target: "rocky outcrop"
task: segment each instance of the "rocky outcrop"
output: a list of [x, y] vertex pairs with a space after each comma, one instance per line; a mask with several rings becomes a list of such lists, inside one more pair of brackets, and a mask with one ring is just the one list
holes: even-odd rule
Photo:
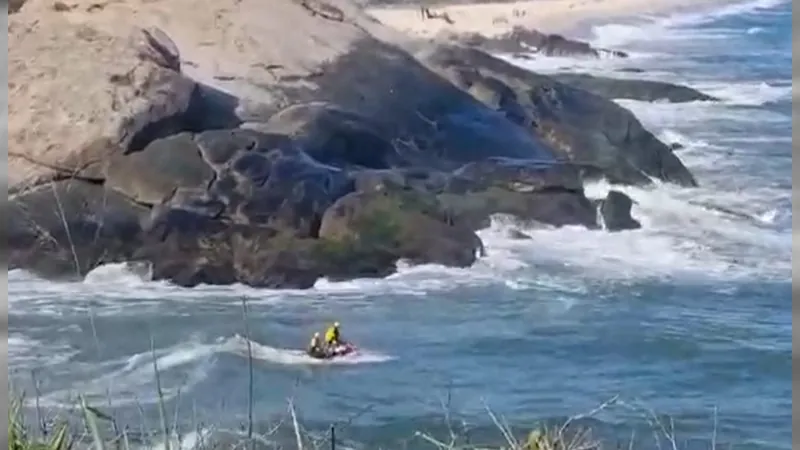
[[488, 160], [469, 164], [457, 170], [438, 196], [458, 219], [467, 223], [476, 230], [487, 227], [492, 216], [499, 214], [512, 216], [528, 225], [545, 224], [558, 226], [581, 225], [590, 228], [596, 227], [596, 216], [591, 202], [585, 197], [578, 168], [568, 164], [558, 165], [493, 158]]
[[603, 77], [578, 73], [558, 73], [551, 76], [557, 81], [595, 94], [610, 99], [628, 99], [652, 102], [663, 100], [676, 103], [699, 101], [718, 101], [718, 99], [686, 86], [657, 81]]
[[140, 218], [147, 213], [147, 208], [136, 204], [116, 192], [105, 187], [75, 179], [70, 179], [39, 186], [11, 198], [6, 210], [7, 232], [10, 269], [25, 268], [48, 277], [79, 278], [101, 264], [129, 260], [140, 243], [141, 233]]
[[595, 205], [583, 193], [583, 179], [603, 175], [615, 182], [644, 183], [651, 177], [692, 185], [691, 175], [629, 112], [600, 97], [511, 66], [475, 49], [443, 48], [434, 52], [410, 54], [411, 45], [367, 18], [348, 0], [297, 2], [293, 0], [176, 0], [162, 4], [140, 0], [102, 4], [81, 0], [56, 8], [47, 0], [29, 0], [9, 20], [9, 235], [10, 267], [28, 269], [49, 277], [81, 276], [100, 264], [123, 261], [150, 267], [151, 276], [181, 285], [242, 283], [259, 287], [311, 287], [319, 278], [344, 279], [392, 274], [398, 260], [466, 267], [487, 251], [476, 234], [495, 215], [511, 215], [524, 226], [599, 226]]
[[570, 39], [558, 34], [549, 34], [516, 26], [512, 30], [499, 36], [490, 38], [477, 34], [472, 34], [458, 37], [457, 40], [464, 45], [477, 47], [490, 52], [513, 53], [534, 53], [546, 56], [577, 56], [592, 57], [609, 56], [621, 58], [628, 58], [627, 53], [621, 51], [595, 48], [586, 42]]
[[550, 144], [562, 159], [585, 166], [584, 175], [589, 178], [604, 177], [613, 183], [643, 185], [650, 184], [652, 178], [687, 186], [696, 186], [697, 182], [689, 171], [664, 143], [643, 127], [631, 112], [604, 98], [559, 82], [550, 77], [526, 71], [473, 48], [441, 46], [421, 53], [420, 57], [434, 69], [490, 107], [503, 114], [510, 120]]
[[610, 190], [605, 199], [602, 199], [597, 202], [598, 213], [601, 218], [604, 229], [612, 232], [637, 229], [641, 228], [641, 223], [631, 216], [631, 210], [633, 203], [632, 199], [625, 194], [615, 190]]
[[327, 210], [322, 220], [319, 232], [320, 239], [340, 245], [359, 245], [379, 248], [393, 255], [395, 260], [400, 258], [416, 263], [441, 263], [449, 266], [464, 267], [473, 264], [482, 248], [481, 241], [471, 228], [451, 216], [436, 198], [414, 190], [383, 189], [366, 192], [353, 192], [341, 198]]
[[9, 95], [8, 130], [9, 186], [17, 190], [54, 179], [74, 177], [96, 180], [101, 179], [99, 172], [109, 155], [134, 149], [153, 135], [170, 132], [181, 127], [176, 122], [188, 109], [196, 83], [180, 73], [180, 58], [174, 45], [164, 33], [157, 29], [140, 29], [117, 35], [69, 22], [54, 12], [24, 19], [26, 9], [31, 6], [30, 1], [22, 11], [9, 17]]

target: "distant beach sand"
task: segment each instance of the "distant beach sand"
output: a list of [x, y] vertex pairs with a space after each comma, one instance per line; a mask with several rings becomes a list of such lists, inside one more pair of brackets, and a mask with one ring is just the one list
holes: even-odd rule
[[513, 2], [477, 2], [473, 4], [457, 4], [432, 6], [428, 8], [431, 14], [449, 18], [424, 18], [420, 6], [403, 5], [399, 6], [375, 7], [368, 10], [373, 17], [386, 25], [414, 36], [428, 38], [449, 34], [477, 33], [489, 37], [499, 36], [509, 31], [515, 26], [533, 28], [546, 33], [568, 33], [588, 22], [599, 22], [638, 15], [677, 12], [720, 4], [729, 3], [723, 0], [525, 0]]

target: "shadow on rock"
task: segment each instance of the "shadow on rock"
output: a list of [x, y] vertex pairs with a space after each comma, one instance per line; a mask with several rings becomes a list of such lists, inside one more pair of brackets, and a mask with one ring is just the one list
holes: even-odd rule
[[696, 186], [697, 182], [689, 171], [667, 146], [646, 130], [631, 112], [607, 99], [559, 82], [550, 77], [527, 71], [476, 49], [452, 46], [435, 48], [419, 55], [434, 69], [490, 107], [505, 114], [508, 119], [547, 142], [563, 159], [585, 166], [584, 175], [589, 178], [605, 178], [613, 183], [637, 185], [652, 184], [652, 178], [685, 186]]
[[595, 209], [584, 193], [578, 168], [568, 164], [543, 164], [534, 162], [503, 159], [493, 159], [482, 162], [469, 164], [457, 171], [439, 195], [440, 200], [445, 204], [454, 216], [476, 230], [488, 227], [492, 216], [499, 214], [510, 215], [528, 226], [546, 225], [557, 226], [578, 225], [593, 229], [597, 227]]

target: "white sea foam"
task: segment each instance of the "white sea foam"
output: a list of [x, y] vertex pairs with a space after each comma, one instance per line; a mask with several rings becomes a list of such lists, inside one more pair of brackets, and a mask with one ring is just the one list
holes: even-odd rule
[[699, 38], [711, 39], [725, 37], [721, 35], [714, 35], [712, 31], [698, 29], [694, 27], [723, 17], [758, 11], [778, 6], [786, 2], [786, 0], [748, 0], [710, 9], [693, 12], [673, 14], [662, 16], [643, 16], [633, 24], [620, 24], [616, 23], [593, 26], [591, 43], [599, 47], [612, 48], [633, 42], [640, 41], [644, 42], [658, 40], [664, 42], [679, 40], [687, 41], [691, 39], [703, 44]]
[[50, 364], [56, 365], [67, 362], [79, 352], [67, 344], [62, 342], [44, 342], [28, 337], [24, 333], [14, 332], [9, 332], [8, 339], [8, 357], [14, 364], [13, 370], [29, 371], [38, 368], [43, 360]]
[[195, 450], [207, 447], [209, 443], [213, 442], [213, 430], [209, 428], [199, 428], [185, 433], [172, 433], [169, 440], [163, 439], [153, 445], [141, 446], [141, 450]]
[[770, 84], [765, 82], [751, 83], [732, 82], [720, 83], [695, 83], [693, 87], [720, 99], [724, 102], [731, 105], [758, 106], [773, 102], [780, 100], [785, 100], [790, 98], [792, 89], [791, 85], [780, 86]]
[[[325, 366], [373, 364], [391, 361], [393, 357], [361, 347], [356, 353], [331, 360], [320, 360], [309, 357], [303, 349], [291, 349], [274, 347], [247, 339], [239, 334], [208, 343], [193, 339], [164, 348], [145, 351], [133, 355], [96, 364], [75, 364], [72, 372], [82, 373], [87, 382], [46, 393], [37, 401], [46, 406], [72, 406], [77, 394], [96, 400], [109, 400], [116, 406], [154, 403], [160, 400], [154, 388], [157, 368], [161, 381], [161, 399], [168, 401], [191, 389], [207, 378], [214, 355], [229, 354], [246, 358], [252, 355], [253, 361], [288, 366]], [[22, 353], [34, 343], [16, 337], [9, 341], [14, 344], [16, 354]]]
[[[156, 403], [160, 398], [166, 401], [176, 398], [180, 393], [191, 389], [205, 379], [210, 368], [210, 359], [216, 351], [217, 346], [194, 341], [188, 341], [166, 348], [147, 351], [126, 357], [109, 360], [98, 363], [75, 363], [70, 366], [70, 376], [84, 381], [63, 387], [44, 393], [38, 401], [45, 407], [66, 407], [75, 406], [78, 394], [93, 402], [109, 402], [115, 406], [130, 406]], [[161, 380], [161, 394], [154, 388], [155, 382], [156, 366]]]

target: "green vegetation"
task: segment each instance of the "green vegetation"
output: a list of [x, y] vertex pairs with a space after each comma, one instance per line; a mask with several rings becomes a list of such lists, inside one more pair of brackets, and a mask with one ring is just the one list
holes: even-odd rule
[[[305, 431], [299, 423], [291, 401], [289, 401], [289, 418], [263, 435], [253, 430], [253, 417], [249, 417], [250, 423], [243, 427], [232, 436], [227, 435], [220, 438], [201, 436], [194, 445], [188, 446], [180, 440], [178, 427], [170, 431], [166, 423], [150, 437], [148, 442], [130, 439], [122, 427], [122, 432], [111, 417], [80, 400], [81, 426], [69, 425], [66, 420], [46, 425], [42, 423], [37, 427], [24, 423], [21, 411], [22, 399], [10, 392], [9, 423], [9, 450], [65, 450], [92, 447], [96, 450], [125, 450], [146, 448], [196, 450], [253, 450], [257, 449], [334, 450], [341, 447], [331, 441], [330, 435], [324, 436]], [[586, 450], [621, 449], [633, 450], [641, 444], [635, 444], [632, 434], [630, 443], [604, 442], [592, 436], [592, 429], [574, 424], [577, 420], [589, 418], [612, 405], [632, 406], [617, 401], [616, 397], [589, 413], [574, 416], [559, 426], [536, 426], [523, 439], [490, 410], [486, 409], [487, 413], [497, 430], [495, 444], [480, 445], [468, 443], [469, 439], [460, 435], [448, 424], [449, 433], [445, 438], [418, 431], [413, 435], [414, 440], [396, 448], [426, 448], [434, 450]], [[671, 420], [665, 425], [652, 412], [648, 412], [649, 416], [645, 418], [652, 428], [651, 432], [657, 448], [662, 448], [662, 439], [666, 449], [678, 450], [682, 448], [675, 436], [674, 424]], [[273, 436], [287, 421], [294, 436], [289, 443], [277, 444]], [[716, 423], [708, 450], [717, 450]], [[162, 400], [159, 405], [163, 415], [164, 404]], [[449, 413], [444, 413], [449, 423]], [[389, 450], [394, 447], [384, 447]]]
[[[9, 450], [65, 450], [81, 446], [82, 437], [74, 433], [66, 421], [59, 422], [48, 428], [43, 423], [40, 430], [33, 430], [24, 420], [22, 412], [23, 397], [16, 397], [13, 393], [9, 393], [9, 400], [8, 446]], [[97, 418], [110, 419], [106, 415], [87, 405], [81, 399], [81, 404], [86, 426], [97, 450], [103, 450], [109, 446], [101, 436], [97, 422]]]
[[[163, 439], [158, 442], [132, 444], [124, 433], [120, 436], [112, 437], [104, 437], [100, 431], [99, 420], [110, 422], [114, 421], [105, 414], [81, 401], [83, 420], [84, 430], [79, 430], [68, 424], [66, 420], [49, 426], [49, 431], [43, 424], [37, 429], [24, 421], [21, 411], [22, 399], [9, 394], [12, 399], [9, 409], [9, 433], [8, 438], [9, 450], [64, 450], [94, 447], [95, 450], [128, 450], [132, 448], [155, 447], [170, 450], [170, 442]], [[415, 437], [430, 447], [440, 450], [600, 450], [600, 442], [592, 440], [588, 429], [582, 429], [576, 432], [565, 433], [563, 427], [540, 428], [530, 432], [525, 440], [519, 441], [507, 430], [490, 411], [490, 416], [497, 426], [504, 443], [492, 447], [457, 444], [458, 437], [452, 434], [449, 441], [440, 440], [428, 434], [417, 432]], [[210, 441], [198, 443], [192, 450], [243, 449], [253, 448], [264, 440], [264, 436], [248, 438], [226, 444]], [[299, 450], [325, 448], [336, 449], [334, 444], [321, 445], [309, 436], [304, 436], [292, 408], [292, 422], [297, 440], [290, 448]], [[178, 448], [179, 444], [172, 438], [172, 444]]]

